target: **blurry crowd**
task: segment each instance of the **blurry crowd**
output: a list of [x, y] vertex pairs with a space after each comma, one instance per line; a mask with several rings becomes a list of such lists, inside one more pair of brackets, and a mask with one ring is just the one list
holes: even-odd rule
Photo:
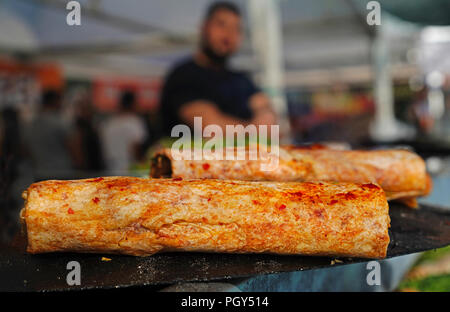
[[[87, 98], [83, 98], [76, 104], [73, 120], [67, 120], [62, 113], [62, 95], [59, 91], [49, 90], [43, 93], [38, 111], [32, 121], [20, 123], [19, 112], [12, 108], [4, 109], [1, 115], [0, 134], [2, 160], [8, 162], [8, 157], [16, 162], [22, 160], [29, 161], [35, 181], [52, 178], [71, 178], [80, 173], [84, 174], [104, 172], [120, 175], [126, 174], [131, 164], [142, 159], [148, 138], [148, 126], [136, 110], [136, 98], [133, 92], [125, 91], [120, 97], [118, 111], [100, 122], [96, 122], [96, 112], [94, 107]], [[14, 164], [6, 163], [7, 171], [11, 173]]]

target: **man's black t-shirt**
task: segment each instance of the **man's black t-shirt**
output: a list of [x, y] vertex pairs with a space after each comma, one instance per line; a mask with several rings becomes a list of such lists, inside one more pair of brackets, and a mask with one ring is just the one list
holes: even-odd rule
[[222, 112], [247, 121], [253, 116], [249, 106], [249, 98], [259, 91], [249, 78], [244, 73], [233, 71], [227, 69], [221, 70], [216, 70], [203, 67], [197, 64], [191, 59], [190, 59], [179, 64], [173, 68], [167, 77], [163, 89], [161, 97], [161, 109], [164, 125], [164, 134], [170, 136], [171, 130], [176, 124], [185, 124], [180, 118], [178, 114], [181, 107], [187, 103], [198, 100], [205, 100], [214, 103]]

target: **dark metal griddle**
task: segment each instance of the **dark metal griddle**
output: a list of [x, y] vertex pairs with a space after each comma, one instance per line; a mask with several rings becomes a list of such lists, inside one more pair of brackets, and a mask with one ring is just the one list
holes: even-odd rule
[[[341, 258], [341, 262], [332, 264], [333, 257], [282, 256], [265, 254], [222, 254], [190, 253], [165, 253], [143, 258], [137, 257], [113, 255], [60, 253], [37, 255], [25, 254], [25, 240], [21, 236], [12, 245], [0, 249], [0, 291], [55, 291], [73, 289], [98, 289], [119, 288], [133, 286], [161, 286], [178, 282], [207, 281], [253, 276], [253, 275], [316, 269], [367, 261], [367, 259], [357, 259]], [[391, 221], [390, 237], [391, 241], [388, 250], [388, 258], [439, 248], [450, 244], [450, 211], [424, 205], [418, 210], [409, 209], [399, 204], [392, 203], [390, 211]], [[81, 264], [81, 286], [67, 286], [66, 277], [69, 272], [66, 268], [67, 262], [76, 260]], [[109, 257], [111, 261], [101, 261], [102, 256]]]

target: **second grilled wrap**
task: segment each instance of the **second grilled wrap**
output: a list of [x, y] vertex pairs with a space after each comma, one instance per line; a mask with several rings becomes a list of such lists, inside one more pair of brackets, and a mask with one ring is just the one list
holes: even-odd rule
[[354, 150], [336, 150], [324, 148], [298, 148], [290, 146], [279, 147], [279, 163], [275, 170], [269, 171], [263, 171], [261, 166], [262, 160], [249, 160], [248, 151], [244, 160], [174, 160], [170, 149], [165, 149], [156, 154], [152, 162], [151, 177], [179, 177], [187, 179], [203, 178], [248, 180], [257, 181], [326, 181], [364, 183], [377, 183], [383, 188], [388, 199], [411, 198], [427, 195], [431, 188], [431, 180], [427, 174], [424, 160], [415, 153], [404, 150], [376, 150], [372, 151]]

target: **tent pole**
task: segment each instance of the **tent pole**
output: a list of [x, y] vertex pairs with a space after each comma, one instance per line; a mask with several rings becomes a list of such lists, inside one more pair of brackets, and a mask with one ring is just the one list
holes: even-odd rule
[[402, 123], [395, 119], [394, 109], [393, 83], [390, 69], [390, 65], [388, 39], [386, 33], [387, 22], [385, 19], [380, 26], [375, 26], [375, 37], [372, 44], [372, 62], [374, 73], [374, 88], [375, 110], [375, 117], [370, 127], [370, 133], [373, 140], [378, 141], [391, 141], [412, 136], [411, 129]]
[[261, 82], [266, 92], [270, 97], [273, 108], [277, 114], [280, 127], [280, 142], [287, 143], [290, 139], [290, 128], [289, 121], [287, 117], [287, 106], [284, 91], [284, 70], [283, 57], [282, 28], [279, 4], [278, 0], [250, 0], [248, 3], [248, 9], [250, 16], [250, 30], [253, 49], [258, 61], [262, 69], [261, 76]]

